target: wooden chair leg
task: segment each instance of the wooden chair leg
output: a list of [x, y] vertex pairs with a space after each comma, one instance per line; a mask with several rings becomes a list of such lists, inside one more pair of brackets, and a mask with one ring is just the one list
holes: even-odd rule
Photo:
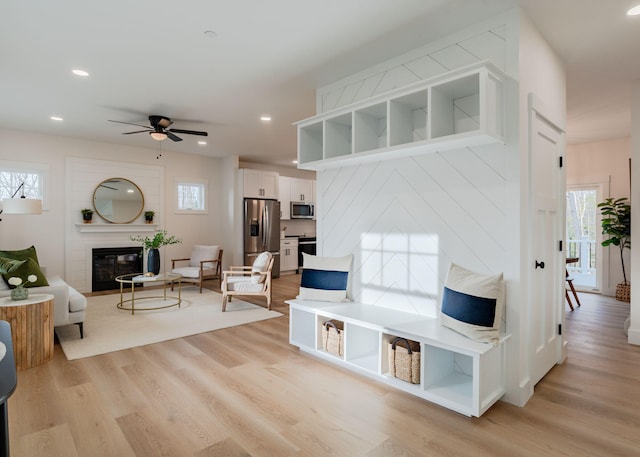
[[574, 297], [576, 301], [578, 307], [582, 305], [581, 304], [578, 296], [573, 284], [573, 279], [570, 279], [566, 282], [568, 282]]
[[572, 312], [574, 309], [572, 302], [569, 295], [568, 290], [567, 291], [565, 287], [565, 293], [566, 299], [571, 309]]

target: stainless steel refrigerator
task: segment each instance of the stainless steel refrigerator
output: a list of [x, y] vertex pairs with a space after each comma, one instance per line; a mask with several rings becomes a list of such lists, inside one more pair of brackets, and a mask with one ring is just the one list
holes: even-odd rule
[[272, 277], [277, 278], [280, 274], [280, 204], [277, 200], [254, 199], [244, 199], [244, 259], [245, 265], [252, 265], [255, 260], [256, 256], [265, 251], [271, 252], [274, 257], [274, 265], [272, 271]]

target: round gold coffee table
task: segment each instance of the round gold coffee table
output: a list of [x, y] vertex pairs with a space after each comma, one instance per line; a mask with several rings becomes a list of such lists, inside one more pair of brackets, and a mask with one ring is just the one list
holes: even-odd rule
[[[181, 301], [181, 275], [173, 273], [161, 273], [157, 275], [153, 275], [138, 273], [130, 274], [117, 276], [115, 280], [120, 283], [120, 301], [117, 305], [117, 309], [130, 310], [133, 316], [136, 310], [140, 311], [157, 310], [176, 306], [180, 307]], [[151, 296], [135, 297], [135, 286], [147, 283], [151, 284], [158, 283], [162, 283], [163, 287], [163, 293], [161, 296], [157, 295]], [[161, 299], [165, 302], [170, 301], [161, 306], [147, 307], [135, 307], [137, 301], [153, 299]], [[172, 285], [177, 282], [178, 286], [177, 290], [178, 296], [167, 296], [167, 285]], [[131, 299], [124, 300], [124, 288], [125, 284], [131, 285]]]

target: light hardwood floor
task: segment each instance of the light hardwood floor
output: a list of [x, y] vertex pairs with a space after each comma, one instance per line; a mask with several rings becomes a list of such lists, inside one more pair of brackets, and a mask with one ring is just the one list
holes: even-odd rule
[[288, 344], [288, 307], [283, 301], [296, 295], [300, 276], [294, 275], [274, 280], [274, 309], [284, 313], [284, 317], [69, 362], [56, 344], [54, 359], [45, 365], [18, 373], [18, 388], [9, 401], [11, 447], [13, 457], [178, 456], [368, 456], [506, 456], [640, 456], [640, 347], [627, 345], [622, 327], [630, 306], [594, 295], [581, 295], [583, 306], [567, 314], [565, 332], [570, 345], [568, 361], [554, 368], [536, 387], [534, 395], [523, 409], [500, 401], [480, 418], [468, 418], [299, 352]]

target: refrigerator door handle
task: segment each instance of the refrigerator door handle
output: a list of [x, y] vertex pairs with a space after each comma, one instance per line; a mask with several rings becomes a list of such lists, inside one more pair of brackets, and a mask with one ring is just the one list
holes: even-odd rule
[[269, 241], [271, 238], [271, 223], [270, 218], [269, 211], [265, 205], [263, 210], [264, 218], [265, 223], [261, 226], [264, 228], [262, 244], [265, 251], [270, 251]]
[[262, 234], [262, 243], [265, 250], [266, 250], [268, 237], [267, 232], [269, 225], [268, 214], [266, 206], [265, 206], [262, 211], [262, 229], [263, 227]]

